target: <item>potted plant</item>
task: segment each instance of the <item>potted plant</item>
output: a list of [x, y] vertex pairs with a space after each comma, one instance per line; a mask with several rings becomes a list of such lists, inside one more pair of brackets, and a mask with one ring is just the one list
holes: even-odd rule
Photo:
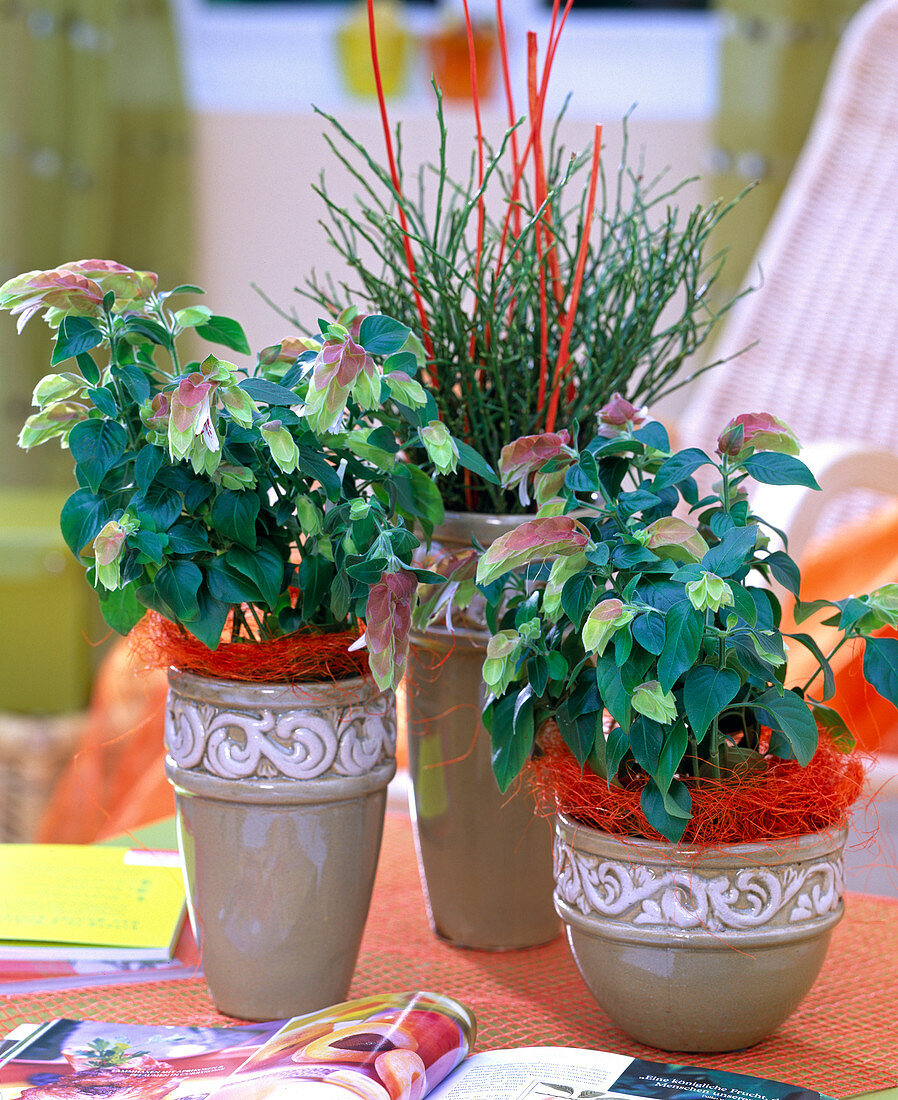
[[[499, 467], [504, 485], [534, 486], [539, 512], [487, 548], [476, 570], [492, 632], [482, 673], [491, 693], [485, 712], [498, 784], [504, 790], [522, 770], [529, 773], [545, 812], [556, 813], [556, 902], [581, 973], [600, 1004], [624, 1031], [649, 1044], [677, 1050], [730, 1050], [756, 1042], [786, 1018], [813, 983], [842, 907], [842, 851], [848, 809], [861, 790], [863, 771], [844, 721], [827, 703], [833, 691], [829, 658], [810, 635], [784, 627], [774, 583], [797, 599], [801, 575], [791, 557], [768, 540], [777, 532], [751, 509], [746, 482], [817, 486], [788, 427], [767, 413], [738, 416], [723, 429], [714, 456], [695, 448], [672, 452], [665, 428], [618, 395], [598, 413], [598, 435], [584, 448], [542, 434], [509, 444]], [[898, 640], [875, 636], [876, 629], [898, 622], [898, 585], [888, 585], [866, 596], [796, 605], [796, 622], [825, 609], [837, 634], [833, 649], [862, 639], [864, 677], [886, 699], [898, 703]], [[798, 685], [788, 681], [787, 648], [805, 646], [815, 657], [815, 674]], [[711, 490], [698, 487], [708, 474], [717, 479]]]
[[442, 517], [442, 504], [430, 472], [453, 466], [456, 447], [419, 380], [421, 342], [404, 324], [381, 315], [322, 322], [316, 338], [287, 340], [262, 352], [248, 371], [209, 353], [200, 361], [184, 361], [184, 337], [249, 352], [240, 324], [199, 304], [175, 308], [180, 295], [203, 293], [191, 285], [160, 292], [155, 275], [108, 261], [88, 260], [16, 277], [0, 287], [0, 306], [19, 316], [19, 328], [40, 310], [55, 333], [50, 374], [39, 382], [19, 443], [27, 449], [56, 438], [72, 455], [78, 487], [61, 509], [62, 534], [96, 591], [107, 623], [121, 633], [137, 630], [156, 664], [171, 668], [166, 730], [168, 776], [175, 787], [189, 895], [211, 993], [222, 1011], [248, 1018], [279, 1018], [342, 999], [356, 959], [379, 848], [387, 784], [395, 771], [395, 686], [405, 668], [409, 625], [419, 580], [440, 580], [412, 562], [419, 543], [412, 524], [429, 531]]
[[[418, 328], [426, 348], [426, 373], [443, 423], [495, 467], [503, 447], [514, 438], [579, 423], [577, 445], [586, 446], [596, 433], [592, 412], [618, 390], [634, 401], [653, 401], [688, 381], [684, 367], [705, 341], [722, 311], [708, 304], [721, 261], [705, 252], [710, 234], [728, 208], [718, 201], [681, 215], [676, 206], [679, 189], [628, 164], [625, 123], [624, 156], [609, 180], [599, 166], [600, 128], [590, 149], [570, 156], [558, 136], [563, 113], [548, 126], [543, 122], [551, 65], [570, 4], [554, 20], [542, 61], [530, 34], [527, 118], [520, 120], [512, 99], [502, 2], [496, 4], [496, 30], [510, 125], [495, 149], [482, 134], [474, 27], [466, 19], [476, 143], [470, 174], [455, 179], [448, 166], [442, 92], [434, 83], [440, 143], [434, 157], [410, 183], [385, 120], [386, 165], [336, 119], [323, 114], [336, 134], [331, 145], [340, 165], [358, 185], [354, 206], [335, 202], [321, 179], [329, 242], [356, 278], [354, 287], [311, 275], [303, 292], [328, 312], [338, 312], [350, 298]], [[481, 703], [479, 669], [488, 635], [477, 600], [454, 613], [454, 634], [439, 620], [415, 632], [406, 685], [414, 819], [432, 919], [438, 935], [472, 947], [513, 947], [541, 942], [558, 933], [552, 906], [534, 900], [534, 881], [551, 884], [550, 836], [534, 824], [527, 798], [499, 797], [492, 784], [487, 739], [477, 720]], [[472, 572], [472, 538], [483, 547], [531, 508], [527, 501], [484, 471], [468, 470], [463, 477], [437, 479], [448, 514], [436, 531], [431, 564], [461, 581]], [[372, 52], [377, 70], [377, 44], [372, 25]]]

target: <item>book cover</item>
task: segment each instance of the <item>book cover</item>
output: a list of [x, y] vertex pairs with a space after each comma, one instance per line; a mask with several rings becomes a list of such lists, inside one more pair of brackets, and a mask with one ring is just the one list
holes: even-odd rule
[[0, 844], [0, 881], [5, 885], [0, 893], [0, 959], [67, 960], [92, 957], [107, 960], [171, 957], [185, 912], [184, 888], [177, 854], [83, 845]]
[[100, 1096], [120, 1100], [202, 1100], [282, 1025], [283, 1021], [225, 1027], [155, 1026], [62, 1019], [46, 1023], [0, 1056], [0, 1100], [75, 1100]]

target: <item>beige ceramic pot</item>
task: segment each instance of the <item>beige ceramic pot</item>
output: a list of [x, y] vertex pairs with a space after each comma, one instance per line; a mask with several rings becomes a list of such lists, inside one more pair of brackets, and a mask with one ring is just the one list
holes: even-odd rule
[[[413, 638], [406, 683], [409, 765], [412, 787], [410, 799], [421, 878], [432, 928], [439, 937], [460, 946], [492, 950], [521, 948], [546, 942], [558, 935], [559, 923], [552, 902], [552, 840], [549, 822], [534, 816], [532, 799], [527, 791], [500, 793], [492, 771], [490, 739], [480, 720], [484, 694], [481, 669], [489, 636], [479, 608], [473, 607], [464, 615], [454, 615], [454, 633], [437, 627]], [[472, 546], [472, 535], [484, 546], [520, 522], [522, 517], [450, 513], [434, 534], [434, 552], [450, 552]]]
[[810, 989], [821, 968], [833, 928], [843, 916], [843, 848], [848, 831], [837, 829], [767, 843], [728, 845], [710, 851], [611, 836], [559, 814], [555, 840], [556, 907], [564, 922], [577, 967], [598, 1003], [618, 1026], [641, 1042], [670, 1051], [724, 1051], [744, 1048], [761, 1040], [787, 1018]]
[[190, 917], [200, 946], [204, 972], [213, 1000], [223, 1013], [245, 1019], [276, 1019], [308, 1012], [346, 999], [368, 910], [381, 839], [387, 786], [395, 771], [395, 703], [392, 693], [381, 693], [368, 678], [297, 685], [265, 685], [210, 679], [172, 670], [166, 719], [166, 772], [175, 789], [179, 839], [183, 858]]

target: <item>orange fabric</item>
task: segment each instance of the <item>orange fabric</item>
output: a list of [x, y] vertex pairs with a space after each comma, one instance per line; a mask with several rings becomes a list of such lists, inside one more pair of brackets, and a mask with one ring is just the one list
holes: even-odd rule
[[96, 679], [83, 741], [58, 785], [42, 819], [38, 837], [41, 842], [88, 843], [174, 814], [174, 800], [162, 768], [164, 711], [167, 682], [163, 671], [137, 672], [130, 666], [128, 642], [119, 639], [102, 663]]
[[[861, 595], [881, 585], [898, 581], [898, 506], [891, 506], [871, 517], [845, 526], [826, 538], [811, 544], [801, 564], [802, 575], [801, 598], [806, 601], [822, 598], [841, 599], [853, 594]], [[898, 754], [898, 711], [865, 683], [862, 672], [863, 643], [843, 647], [833, 658], [832, 664], [836, 685], [836, 695], [827, 703], [840, 713], [863, 748]], [[797, 631], [811, 635], [826, 654], [832, 647], [835, 630], [820, 625], [821, 619], [828, 617], [824, 611], [796, 627], [790, 613], [784, 614], [783, 628], [788, 634]], [[789, 681], [792, 686], [804, 686], [817, 663], [805, 647], [796, 642], [790, 645]], [[810, 689], [820, 691], [819, 676]], [[885, 630], [883, 634], [898, 636], [894, 630]]]

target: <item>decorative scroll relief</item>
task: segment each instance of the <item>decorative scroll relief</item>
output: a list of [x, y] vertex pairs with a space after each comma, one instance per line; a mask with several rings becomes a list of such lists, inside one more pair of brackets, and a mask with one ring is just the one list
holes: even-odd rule
[[167, 750], [180, 767], [204, 770], [222, 778], [278, 778], [311, 779], [330, 773], [337, 776], [357, 777], [368, 773], [395, 754], [396, 726], [391, 696], [383, 694], [353, 705], [300, 706], [286, 710], [271, 708], [243, 709], [231, 705], [227, 710], [169, 692], [165, 731]]
[[680, 930], [702, 928], [713, 932], [754, 930], [774, 922], [781, 925], [814, 920], [837, 910], [844, 887], [843, 859], [840, 851], [810, 862], [763, 868], [736, 869], [704, 875], [695, 869], [655, 869], [578, 852], [555, 838], [556, 893], [564, 902], [585, 915], [619, 920], [623, 923]]

